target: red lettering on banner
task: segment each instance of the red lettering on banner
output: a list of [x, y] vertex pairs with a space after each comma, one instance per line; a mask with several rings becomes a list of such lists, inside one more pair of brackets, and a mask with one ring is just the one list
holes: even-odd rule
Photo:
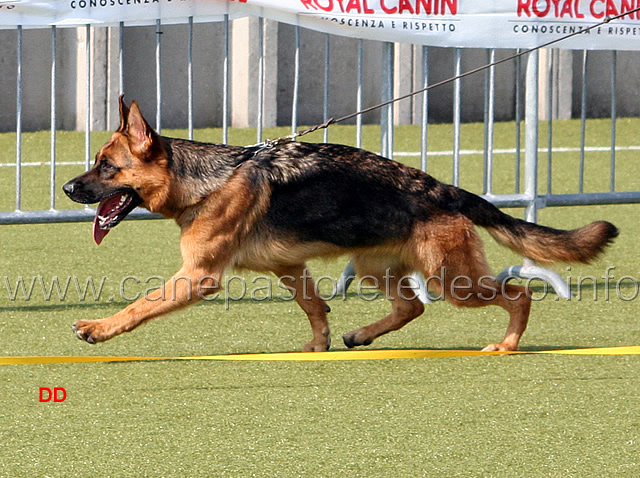
[[583, 18], [586, 16], [579, 11], [579, 4], [580, 0], [518, 0], [517, 13], [518, 16], [526, 15], [528, 17], [534, 16], [541, 18], [547, 17], [551, 15], [556, 18], [562, 18], [566, 17], [573, 18]]
[[533, 0], [532, 5], [532, 9], [535, 15], [539, 17], [544, 17], [549, 13], [551, 5], [549, 0], [547, 0], [546, 5], [546, 7], [542, 10], [540, 10], [538, 5], [539, 1]]
[[[640, 0], [630, 0], [626, 1], [623, 1], [621, 7], [621, 13], [631, 11], [635, 9], [640, 8]], [[640, 11], [637, 11], [621, 17], [621, 19], [625, 19], [627, 16], [631, 19], [640, 19]]]
[[346, 13], [350, 13], [353, 9], [354, 10], [358, 13], [362, 13], [360, 2], [360, 0], [349, 0], [349, 2], [346, 7], [345, 9]]
[[[551, 17], [558, 18], [572, 18], [581, 19], [585, 18], [585, 14], [580, 11], [580, 0], [518, 0], [517, 9], [517, 15], [529, 17], [535, 16], [541, 18]], [[589, 11], [592, 17], [596, 19], [602, 19], [606, 17], [612, 17], [625, 14], [627, 12], [633, 12], [620, 18], [640, 19], [640, 12], [634, 12], [632, 11], [640, 7], [640, 0], [590, 0], [589, 5]]]
[[613, 4], [611, 0], [592, 0], [590, 7], [591, 14], [595, 18], [600, 19], [610, 15], [616, 15], [617, 13]]
[[[457, 13], [458, 0], [443, 0], [442, 4], [441, 2], [442, 7], [440, 11], [441, 14], [444, 14], [446, 8], [451, 14], [456, 15]], [[437, 10], [436, 13], [438, 13]]]
[[[413, 15], [428, 14], [457, 14], [458, 0], [380, 0], [380, 8], [384, 13], [389, 15], [398, 14], [408, 14]], [[339, 11], [342, 13], [375, 14], [376, 10], [367, 5], [369, 0], [300, 0], [300, 4], [308, 10], [321, 10], [327, 12]]]
[[580, 12], [579, 8], [580, 4], [580, 0], [573, 0], [573, 5], [570, 0], [566, 0], [563, 7], [560, 13], [560, 18], [564, 17], [566, 13], [572, 18], [584, 18], [584, 14]]
[[517, 13], [518, 16], [522, 16], [524, 14], [528, 17], [532, 16], [531, 15], [530, 6], [531, 1], [529, 0], [518, 0]]
[[375, 10], [370, 8], [369, 7], [367, 4], [367, 0], [363, 0], [363, 6], [365, 15], [366, 14], [371, 14], [375, 13]]
[[[623, 1], [621, 6], [620, 13], [629, 12], [635, 9], [640, 8], [640, 0], [630, 0], [626, 1]], [[640, 20], [640, 11], [637, 11], [621, 17], [622, 20], [626, 18]]]
[[597, 5], [605, 2], [601, 0], [595, 0], [591, 2], [590, 9], [591, 15], [595, 18], [600, 19], [604, 17], [604, 8], [600, 9], [600, 5]]
[[409, 0], [400, 0], [399, 7], [399, 13], [405, 13], [406, 10], [409, 13], [414, 14], [414, 11], [412, 6]]
[[327, 4], [328, 5], [324, 6], [320, 4], [321, 0], [315, 0], [315, 3], [318, 8], [322, 10], [327, 12], [331, 12], [333, 9], [333, 0], [327, 0]]
[[354, 9], [357, 13], [372, 14], [376, 11], [372, 9], [368, 6], [367, 0], [360, 0], [349, 0], [349, 2], [345, 8], [344, 12], [349, 13]]
[[[640, 7], [640, 0], [636, 0], [634, 4], [632, 5], [627, 6], [623, 4], [624, 11], [627, 12], [635, 9]], [[636, 20], [640, 20], [640, 11], [637, 12], [628, 14], [629, 18], [635, 19]], [[621, 18], [626, 18], [626, 16]]]
[[302, 5], [306, 7], [308, 9], [313, 9], [317, 10], [317, 9], [313, 4], [313, 0], [300, 0]]
[[388, 14], [393, 14], [397, 12], [398, 8], [395, 6], [392, 8], [388, 8], [385, 4], [385, 0], [380, 0], [380, 4], [383, 11]]
[[423, 7], [426, 14], [430, 14], [432, 10], [432, 0], [417, 0], [416, 3], [416, 9], [415, 14], [420, 14], [421, 5]]
[[606, 15], [609, 16], [614, 16], [619, 14], [614, 2], [612, 0], [608, 0], [607, 2]]

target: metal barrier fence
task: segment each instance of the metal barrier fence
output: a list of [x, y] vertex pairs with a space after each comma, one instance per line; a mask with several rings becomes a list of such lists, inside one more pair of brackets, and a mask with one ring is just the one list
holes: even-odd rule
[[[632, 191], [616, 191], [616, 123], [617, 119], [616, 76], [616, 52], [611, 52], [611, 134], [609, 176], [609, 189], [601, 192], [584, 192], [587, 110], [587, 81], [590, 52], [584, 50], [581, 75], [581, 109], [580, 158], [578, 191], [566, 194], [553, 193], [552, 111], [554, 99], [552, 94], [547, 95], [548, 125], [547, 148], [540, 148], [547, 153], [547, 191], [540, 192], [538, 182], [540, 140], [538, 130], [539, 88], [551, 89], [555, 66], [553, 61], [547, 62], [549, 85], [541, 85], [539, 81], [539, 52], [532, 53], [516, 61], [514, 80], [516, 90], [514, 107], [516, 129], [513, 149], [515, 184], [514, 193], [496, 194], [493, 187], [494, 157], [498, 153], [493, 144], [497, 88], [495, 66], [486, 70], [484, 81], [485, 115], [484, 126], [484, 174], [482, 195], [499, 207], [523, 207], [527, 220], [535, 222], [540, 207], [634, 203], [640, 202], [640, 187]], [[0, 224], [15, 224], [86, 221], [92, 220], [95, 213], [93, 209], [65, 209], [56, 204], [56, 193], [62, 183], [57, 177], [57, 168], [64, 164], [57, 159], [57, 71], [60, 66], [56, 56], [58, 28], [50, 27], [51, 52], [50, 157], [47, 166], [49, 170], [49, 210], [27, 210], [23, 208], [24, 191], [22, 177], [23, 168], [31, 165], [23, 162], [22, 138], [23, 70], [23, 29], [19, 26], [15, 29], [17, 58], [16, 81], [16, 157], [14, 163], [0, 162], [1, 174], [15, 173], [15, 210], [0, 211]], [[228, 16], [224, 22], [224, 40], [220, 46], [223, 63], [223, 84], [213, 93], [222, 95], [222, 139], [227, 143], [229, 131], [231, 70], [230, 23]], [[464, 106], [461, 93], [461, 79], [453, 81], [452, 183], [459, 186], [461, 158], [461, 112]], [[263, 19], [259, 19], [257, 36], [258, 46], [257, 132], [256, 141], [263, 141], [265, 48]], [[92, 77], [89, 42], [94, 27], [86, 26], [86, 84], [85, 167], [90, 168], [92, 155], [91, 132], [91, 91]], [[184, 28], [188, 28], [187, 59], [187, 120], [188, 138], [193, 139], [194, 128], [193, 47], [193, 22], [191, 18]], [[161, 80], [163, 67], [161, 24], [158, 19], [155, 49], [156, 130], [162, 131], [163, 96], [167, 95]], [[380, 115], [380, 153], [391, 159], [394, 155], [394, 105], [382, 107]], [[561, 296], [570, 296], [570, 291], [557, 274], [540, 269], [525, 260], [525, 265], [510, 268], [501, 275], [512, 275], [541, 277], [549, 281]], [[386, 42], [383, 46], [381, 101], [392, 99], [394, 92], [394, 44]], [[291, 118], [291, 131], [298, 130], [299, 92], [301, 73], [300, 27], [296, 27], [294, 42], [294, 79]], [[422, 94], [415, 100], [420, 102], [421, 119], [420, 158], [422, 169], [428, 171], [429, 143], [429, 94]], [[324, 42], [323, 119], [330, 116], [330, 36], [326, 33]], [[353, 63], [357, 71], [354, 91], [357, 111], [363, 108], [362, 90], [363, 80], [363, 42], [361, 39]], [[124, 33], [127, 27], [121, 22], [118, 31], [119, 42], [117, 69], [119, 92], [124, 90]], [[429, 47], [419, 47], [422, 88], [429, 84]], [[462, 50], [454, 48], [454, 60], [451, 76], [460, 75]], [[363, 118], [359, 115], [356, 120], [356, 145], [362, 145]], [[130, 218], [149, 218], [158, 217], [137, 209]], [[487, 63], [492, 62], [499, 52], [494, 49], [486, 51]], [[524, 189], [520, 188], [521, 157], [524, 164]], [[525, 136], [524, 152], [520, 148], [522, 128]], [[329, 139], [329, 131], [325, 130], [324, 141]]]

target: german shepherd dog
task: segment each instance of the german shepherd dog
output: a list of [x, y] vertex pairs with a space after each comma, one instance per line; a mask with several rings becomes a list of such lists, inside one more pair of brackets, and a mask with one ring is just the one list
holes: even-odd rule
[[[383, 289], [391, 303], [391, 313], [378, 321], [342, 336], [347, 347], [371, 344], [380, 335], [399, 329], [424, 312], [424, 304], [402, 283], [414, 270], [429, 278], [444, 270], [443, 280], [432, 284], [437, 292], [456, 305], [470, 307], [499, 305], [511, 315], [504, 340], [487, 346], [484, 351], [515, 351], [529, 320], [531, 297], [524, 287], [496, 282], [487, 264], [481, 241], [473, 225], [485, 228], [497, 242], [529, 258], [546, 264], [558, 261], [588, 263], [598, 256], [619, 232], [610, 222], [598, 221], [572, 231], [552, 229], [508, 216], [483, 198], [441, 182], [420, 171], [360, 149], [342, 145], [289, 142], [262, 147], [244, 147], [196, 142], [159, 136], [144, 119], [135, 100], [128, 108], [120, 97], [120, 127], [97, 154], [93, 168], [62, 186], [65, 192], [76, 203], [99, 203], [93, 229], [97, 243], [138, 205], [176, 221], [181, 230], [182, 267], [164, 288], [135, 302], [113, 316], [99, 320], [79, 320], [72, 326], [76, 336], [90, 343], [103, 342], [159, 316], [184, 307], [220, 290], [222, 274], [230, 267], [273, 272], [292, 293], [310, 321], [313, 336], [303, 351], [327, 351], [331, 343], [326, 308], [306, 270], [306, 261], [312, 257], [350, 255], [357, 274], [367, 277]], [[465, 277], [465, 294], [453, 293], [462, 282], [455, 281]]]

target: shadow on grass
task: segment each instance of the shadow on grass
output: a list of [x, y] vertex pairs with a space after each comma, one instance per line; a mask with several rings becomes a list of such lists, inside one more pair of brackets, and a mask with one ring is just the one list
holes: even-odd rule
[[57, 303], [33, 305], [20, 305], [4, 307], [0, 307], [0, 313], [5, 312], [19, 312], [23, 311], [28, 312], [39, 312], [63, 310], [84, 309], [104, 309], [119, 306], [123, 308], [130, 304], [132, 302], [120, 301], [114, 301], [110, 302], [90, 302], [68, 303]]
[[[67, 302], [63, 301], [57, 302], [42, 303], [31, 305], [27, 302], [23, 300], [24, 305], [18, 305], [18, 301], [13, 301], [17, 305], [9, 306], [0, 306], [0, 312], [39, 311], [75, 309], [103, 309], [117, 307], [123, 308], [135, 302], [135, 300], [110, 300], [85, 301]], [[217, 306], [228, 307], [233, 304], [268, 303], [280, 303], [284, 304], [289, 303], [297, 305], [293, 297], [289, 298], [279, 297], [252, 297], [230, 298], [221, 297], [214, 299], [206, 299], [193, 302], [192, 307], [203, 307], [211, 304]], [[327, 302], [330, 304], [337, 301], [344, 301], [355, 298], [362, 298], [358, 293], [352, 292], [337, 297]], [[377, 299], [368, 300], [367, 298], [366, 302], [370, 302]]]

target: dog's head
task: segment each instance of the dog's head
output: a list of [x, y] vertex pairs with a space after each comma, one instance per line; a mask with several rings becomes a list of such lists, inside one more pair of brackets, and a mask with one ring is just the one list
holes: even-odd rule
[[93, 225], [93, 233], [95, 241], [100, 244], [105, 235], [139, 205], [152, 210], [161, 201], [168, 183], [167, 178], [167, 156], [161, 143], [160, 138], [144, 119], [136, 102], [132, 102], [129, 109], [120, 96], [120, 125], [118, 129], [96, 155], [95, 164], [90, 170], [66, 183], [62, 188], [72, 201], [86, 204], [99, 203]]

